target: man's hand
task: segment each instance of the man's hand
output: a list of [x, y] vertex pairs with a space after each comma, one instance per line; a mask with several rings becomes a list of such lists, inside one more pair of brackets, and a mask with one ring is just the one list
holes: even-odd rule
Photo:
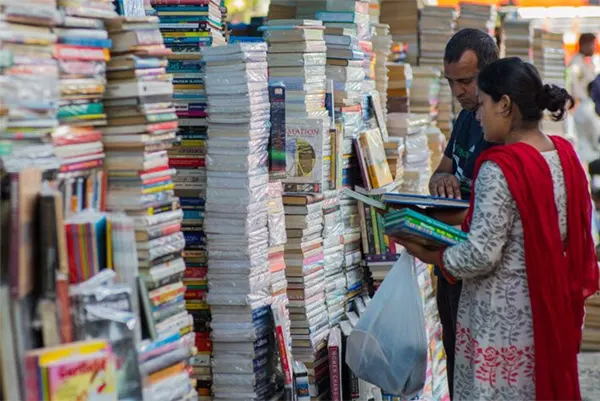
[[460, 185], [457, 178], [453, 174], [443, 173], [437, 173], [432, 176], [429, 184], [429, 188], [431, 195], [441, 197], [453, 199], [461, 199]]

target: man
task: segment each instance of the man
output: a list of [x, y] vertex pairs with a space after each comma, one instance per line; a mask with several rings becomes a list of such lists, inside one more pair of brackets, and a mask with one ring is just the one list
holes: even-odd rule
[[589, 164], [590, 170], [590, 175], [595, 176], [600, 175], [600, 168], [598, 168], [600, 163], [600, 147], [600, 117], [596, 112], [596, 106], [592, 98], [592, 94], [594, 90], [594, 80], [588, 84], [585, 98], [581, 100], [573, 116], [577, 133], [577, 151], [582, 161]]
[[588, 84], [593, 81], [596, 76], [600, 71], [600, 62], [595, 54], [597, 42], [594, 34], [585, 33], [580, 35], [579, 42], [579, 52], [573, 58], [568, 68], [570, 84], [570, 94], [578, 101], [582, 101], [588, 97], [587, 88]]
[[[431, 195], [451, 198], [470, 199], [473, 172], [476, 160], [480, 153], [492, 145], [484, 141], [482, 128], [475, 115], [479, 104], [477, 96], [477, 76], [479, 71], [490, 63], [498, 59], [499, 55], [498, 47], [490, 36], [483, 32], [475, 29], [463, 29], [455, 34], [446, 45], [444, 59], [444, 73], [453, 94], [463, 108], [456, 121], [442, 160], [432, 176], [429, 185]], [[450, 285], [436, 267], [436, 274], [438, 278], [437, 297], [438, 308], [443, 330], [444, 347], [447, 355], [449, 390], [452, 398], [453, 390], [454, 353], [457, 313], [461, 288], [461, 283]], [[453, 225], [461, 225], [467, 212], [452, 213], [435, 213], [434, 217]]]

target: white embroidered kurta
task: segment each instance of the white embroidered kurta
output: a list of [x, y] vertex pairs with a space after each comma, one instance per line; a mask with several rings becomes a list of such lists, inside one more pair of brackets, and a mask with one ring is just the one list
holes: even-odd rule
[[[475, 203], [468, 241], [460, 245], [449, 248], [444, 252], [443, 258], [445, 270], [458, 279], [463, 280], [457, 324], [454, 401], [485, 401], [489, 400], [526, 401], [535, 400], [533, 330], [531, 307], [525, 266], [523, 228], [517, 208], [501, 169], [494, 162], [484, 162], [475, 183]], [[564, 242], [566, 235], [566, 194], [562, 169], [557, 151], [543, 153], [552, 173], [560, 229]]]

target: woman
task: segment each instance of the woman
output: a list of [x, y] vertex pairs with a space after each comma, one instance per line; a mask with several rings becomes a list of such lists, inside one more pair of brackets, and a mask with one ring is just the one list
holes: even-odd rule
[[484, 152], [477, 162], [470, 210], [462, 229], [469, 232], [468, 242], [440, 251], [432, 251], [398, 238], [411, 254], [428, 263], [437, 264], [449, 281], [463, 280], [463, 287], [458, 316], [455, 373], [455, 400], [580, 400], [577, 366], [577, 355], [581, 339], [584, 300], [598, 289], [598, 269], [590, 227], [591, 205], [586, 176], [571, 145], [564, 139], [546, 136], [539, 127], [544, 110], [549, 110], [556, 121], [563, 118], [571, 98], [564, 89], [543, 84], [535, 67], [516, 58], [507, 58], [493, 63], [480, 72], [478, 79], [480, 107], [478, 113], [487, 141], [505, 144]]

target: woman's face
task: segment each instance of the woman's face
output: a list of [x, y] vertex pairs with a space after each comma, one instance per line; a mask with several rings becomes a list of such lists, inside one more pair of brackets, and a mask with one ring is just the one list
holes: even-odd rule
[[484, 134], [484, 139], [489, 142], [498, 143], [503, 143], [506, 135], [510, 129], [510, 121], [507, 120], [503, 112], [503, 100], [497, 103], [488, 95], [481, 91], [478, 91], [479, 106], [477, 112], [477, 118], [480, 122], [482, 126]]

